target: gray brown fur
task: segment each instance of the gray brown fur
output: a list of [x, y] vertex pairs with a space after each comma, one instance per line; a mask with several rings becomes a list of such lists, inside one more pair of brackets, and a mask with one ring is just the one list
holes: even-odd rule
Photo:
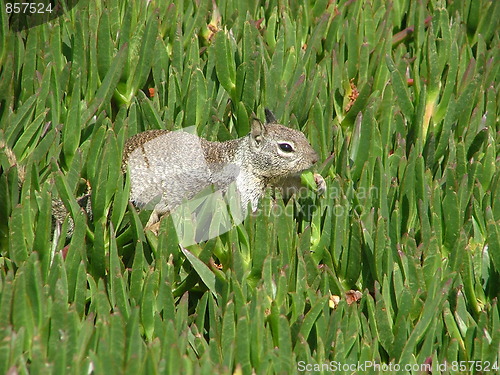
[[143, 147], [146, 142], [168, 132], [167, 130], [149, 130], [135, 135], [128, 139], [125, 145], [123, 153], [122, 162], [122, 170], [125, 174], [126, 170], [126, 162], [128, 158], [129, 154], [139, 147]]
[[267, 186], [277, 186], [282, 180], [308, 169], [317, 161], [318, 157], [303, 133], [276, 123], [272, 113], [266, 111], [267, 124], [263, 124], [257, 119], [253, 119], [251, 133], [244, 137], [224, 142], [212, 142], [185, 132], [171, 132], [158, 130], [148, 131], [135, 135], [126, 142], [123, 159], [123, 167], [129, 170], [131, 185], [131, 201], [140, 208], [152, 205], [153, 213], [148, 225], [155, 223], [160, 216], [176, 208], [186, 199], [190, 199], [208, 186], [213, 185], [224, 192], [231, 183], [235, 183], [240, 196], [243, 212], [250, 203], [253, 210], [257, 210], [257, 204]]

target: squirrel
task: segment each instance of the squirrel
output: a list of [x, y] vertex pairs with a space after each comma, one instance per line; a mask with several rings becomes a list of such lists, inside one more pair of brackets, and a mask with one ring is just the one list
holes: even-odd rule
[[[159, 221], [161, 217], [210, 186], [225, 192], [231, 183], [235, 183], [241, 206], [242, 212], [246, 214], [249, 204], [253, 212], [257, 210], [258, 201], [264, 194], [266, 187], [283, 187], [293, 179], [292, 185], [296, 185], [299, 173], [312, 167], [318, 160], [318, 156], [302, 132], [291, 129], [277, 122], [273, 113], [266, 108], [266, 124], [253, 115], [250, 133], [244, 137], [223, 142], [212, 142], [189, 133], [181, 131], [155, 130], [145, 131], [131, 137], [125, 142], [122, 164], [123, 171], [128, 171], [131, 184], [130, 201], [140, 209], [148, 206], [154, 208], [146, 227], [150, 227]], [[321, 190], [319, 175], [315, 175], [318, 185]]]

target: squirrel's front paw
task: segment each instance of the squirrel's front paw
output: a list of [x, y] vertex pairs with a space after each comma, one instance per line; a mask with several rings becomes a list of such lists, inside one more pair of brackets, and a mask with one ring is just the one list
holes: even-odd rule
[[326, 189], [326, 183], [324, 179], [320, 174], [316, 173], [314, 173], [314, 180], [316, 184], [316, 190], [319, 195], [323, 195], [325, 193]]
[[300, 175], [301, 180], [303, 185], [307, 186], [310, 189], [317, 192], [320, 196], [321, 195], [326, 191], [326, 183], [324, 179], [321, 175], [317, 173], [313, 173], [312, 171], [306, 171]]
[[158, 236], [159, 233], [160, 221], [159, 221], [155, 223], [145, 227], [144, 230], [146, 231], [150, 231], [156, 236]]
[[144, 231], [151, 231], [157, 236], [159, 232], [160, 218], [159, 212], [157, 210], [153, 210], [149, 219], [144, 228]]

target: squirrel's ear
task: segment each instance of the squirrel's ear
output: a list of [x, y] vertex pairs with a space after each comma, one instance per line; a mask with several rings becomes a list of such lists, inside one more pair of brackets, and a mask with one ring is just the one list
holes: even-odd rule
[[272, 111], [267, 108], [265, 108], [266, 123], [276, 123], [277, 121]]
[[266, 129], [265, 126], [257, 117], [253, 116], [252, 119], [251, 134], [251, 138], [258, 144], [262, 141], [262, 137], [264, 137], [266, 133]]

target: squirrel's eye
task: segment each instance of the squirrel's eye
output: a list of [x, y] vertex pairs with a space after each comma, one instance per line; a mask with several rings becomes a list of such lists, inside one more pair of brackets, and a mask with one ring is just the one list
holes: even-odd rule
[[292, 152], [294, 151], [292, 146], [288, 143], [280, 143], [279, 146], [281, 150], [288, 153], [288, 152]]

